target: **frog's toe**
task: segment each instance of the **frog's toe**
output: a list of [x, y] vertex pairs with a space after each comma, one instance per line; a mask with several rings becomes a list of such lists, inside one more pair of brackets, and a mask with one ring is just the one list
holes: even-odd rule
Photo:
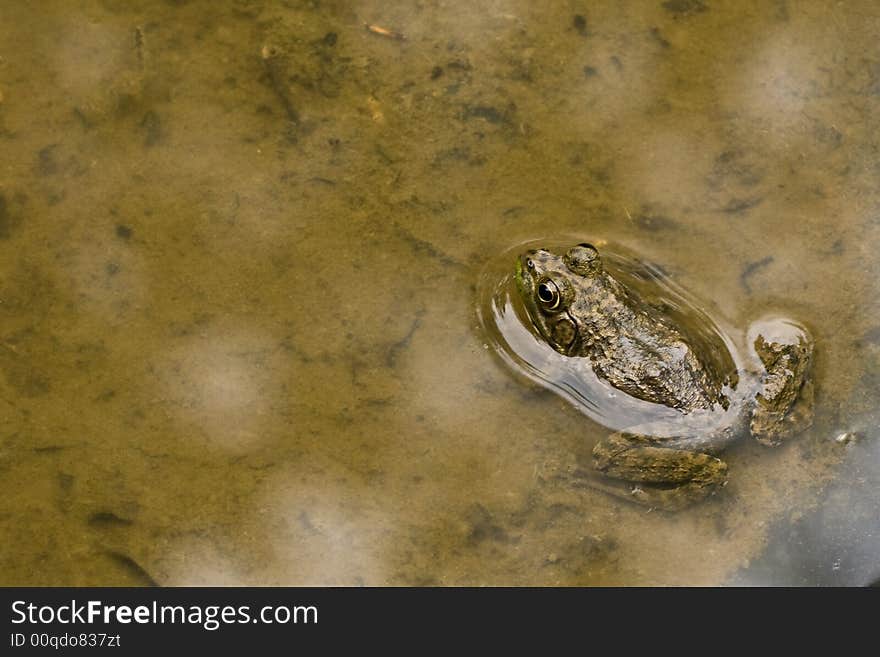
[[806, 330], [794, 325], [794, 333], [786, 337], [773, 336], [772, 340], [759, 333], [755, 339], [754, 348], [764, 367], [760, 390], [755, 397], [755, 403], [750, 422], [751, 434], [762, 444], [777, 445], [786, 438], [806, 429], [813, 423], [813, 388], [810, 378], [810, 372], [813, 350], [813, 342]]

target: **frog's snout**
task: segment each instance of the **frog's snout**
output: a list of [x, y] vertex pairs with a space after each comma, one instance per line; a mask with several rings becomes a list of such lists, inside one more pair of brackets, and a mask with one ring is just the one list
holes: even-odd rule
[[519, 257], [519, 262], [518, 267], [521, 267], [522, 271], [530, 274], [534, 274], [536, 270], [537, 264], [540, 260], [541, 254], [546, 252], [539, 249], [537, 250], [530, 250], [526, 252]]
[[529, 251], [517, 256], [516, 269], [517, 278], [522, 278], [524, 274], [530, 273], [534, 271], [534, 263], [533, 259], [534, 251]]

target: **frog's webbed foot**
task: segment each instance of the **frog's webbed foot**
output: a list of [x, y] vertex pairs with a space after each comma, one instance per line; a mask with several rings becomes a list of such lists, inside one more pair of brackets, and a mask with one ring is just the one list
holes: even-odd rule
[[593, 451], [594, 467], [612, 480], [589, 481], [588, 485], [644, 505], [671, 511], [679, 510], [703, 499], [727, 482], [727, 464], [709, 454], [663, 446], [663, 441], [635, 433], [617, 432], [597, 444]]
[[757, 441], [765, 445], [774, 446], [780, 444], [785, 438], [809, 428], [813, 419], [813, 386], [809, 378], [813, 347], [812, 341], [805, 332], [797, 337], [797, 343], [768, 342], [761, 334], [755, 339], [754, 348], [765, 369], [760, 391], [756, 395], [750, 422], [750, 431]]

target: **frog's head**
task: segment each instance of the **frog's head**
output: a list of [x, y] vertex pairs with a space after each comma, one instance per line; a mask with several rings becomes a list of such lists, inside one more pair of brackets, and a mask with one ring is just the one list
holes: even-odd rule
[[532, 323], [544, 339], [559, 353], [570, 355], [576, 351], [578, 339], [578, 323], [570, 308], [584, 289], [591, 287], [591, 280], [602, 274], [603, 266], [597, 250], [592, 244], [582, 243], [573, 247], [561, 255], [545, 249], [532, 250], [518, 256], [516, 274], [517, 287]]

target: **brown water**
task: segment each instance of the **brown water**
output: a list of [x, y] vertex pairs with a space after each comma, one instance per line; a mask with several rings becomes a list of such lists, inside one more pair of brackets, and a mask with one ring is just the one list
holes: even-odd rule
[[[0, 584], [591, 584], [858, 583], [879, 570], [877, 399], [880, 388], [880, 159], [880, 8], [873, 2], [671, 0], [646, 2], [479, 3], [287, 2], [49, 2], [0, 4]], [[592, 235], [635, 251], [707, 304], [705, 311], [743, 329], [765, 313], [781, 312], [805, 322], [816, 338], [817, 417], [813, 430], [775, 451], [747, 441], [729, 453], [731, 483], [711, 500], [679, 515], [651, 512], [593, 491], [549, 484], [541, 472], [557, 463], [589, 463], [590, 448], [608, 432], [561, 398], [514, 377], [492, 352], [477, 324], [475, 286], [485, 262], [519, 242], [565, 234]], [[368, 30], [365, 23], [400, 32], [405, 39]]]

